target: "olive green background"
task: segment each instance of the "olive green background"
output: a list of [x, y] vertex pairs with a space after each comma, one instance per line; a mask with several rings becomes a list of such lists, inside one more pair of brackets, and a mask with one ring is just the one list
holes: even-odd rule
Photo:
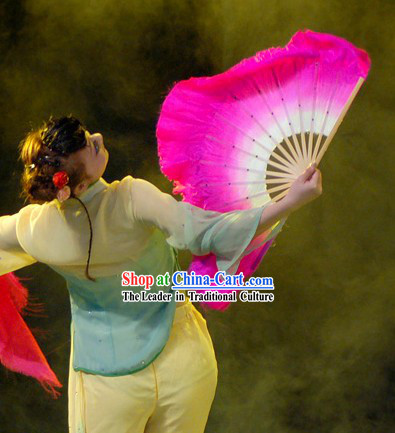
[[[91, 132], [101, 131], [111, 157], [104, 178], [109, 182], [129, 174], [147, 179], [169, 193], [172, 186], [160, 172], [156, 150], [155, 129], [161, 103], [174, 82], [188, 77], [216, 74], [262, 49], [286, 44], [296, 30], [305, 28], [339, 35], [368, 51], [372, 60], [371, 72], [334, 139], [320, 166], [323, 176], [323, 195], [291, 216], [255, 275], [274, 277], [275, 299], [273, 304], [238, 303], [223, 313], [212, 311], [205, 313], [216, 351], [219, 368], [219, 382], [206, 433], [354, 433], [395, 431], [395, 387], [394, 194], [394, 48], [394, 1], [386, 0], [280, 0], [274, 1], [240, 0], [93, 1], [3, 0], [0, 5], [0, 143], [1, 215], [15, 213], [25, 204], [19, 197], [19, 180], [22, 168], [15, 148], [29, 128], [38, 126], [51, 115], [73, 114], [81, 119]], [[44, 330], [37, 339], [64, 387], [60, 399], [52, 400], [34, 380], [0, 368], [0, 433], [50, 433], [67, 432], [67, 387], [70, 313], [68, 295], [63, 279], [42, 263], [17, 271], [36, 300], [45, 303], [46, 317], [27, 317], [28, 325]], [[181, 265], [185, 270], [192, 255], [181, 251]]]

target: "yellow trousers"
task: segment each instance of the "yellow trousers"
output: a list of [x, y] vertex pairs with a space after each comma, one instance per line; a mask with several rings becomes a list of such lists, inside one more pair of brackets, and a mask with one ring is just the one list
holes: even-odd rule
[[169, 339], [164, 349], [158, 357], [144, 369], [130, 375], [109, 377], [73, 371], [72, 362], [73, 352], [70, 357], [69, 388], [69, 433], [203, 433], [206, 425], [209, 413], [216, 391], [218, 371], [216, 358], [211, 338], [208, 331], [206, 321], [189, 300], [185, 304], [176, 308], [175, 316]]

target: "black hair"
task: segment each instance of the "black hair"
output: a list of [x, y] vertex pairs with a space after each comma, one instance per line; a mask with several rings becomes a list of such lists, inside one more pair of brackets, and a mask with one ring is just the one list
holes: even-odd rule
[[55, 199], [58, 191], [52, 180], [55, 173], [59, 171], [65, 171], [69, 178], [68, 185], [72, 191], [70, 197], [79, 201], [87, 214], [90, 231], [90, 236], [88, 256], [85, 273], [86, 277], [92, 281], [97, 281], [89, 273], [89, 265], [91, 253], [93, 231], [90, 217], [87, 209], [83, 202], [73, 194], [74, 188], [87, 177], [84, 164], [70, 161], [69, 156], [87, 145], [85, 125], [73, 115], [56, 118], [52, 116], [38, 129], [30, 131], [19, 144], [20, 157], [25, 167], [21, 180], [22, 188], [21, 196], [30, 202], [42, 204]]

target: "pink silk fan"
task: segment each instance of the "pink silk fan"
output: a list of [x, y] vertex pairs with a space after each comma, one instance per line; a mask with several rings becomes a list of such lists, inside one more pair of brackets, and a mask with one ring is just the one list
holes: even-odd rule
[[[281, 199], [286, 195], [293, 181], [313, 162], [320, 162], [353, 100], [368, 74], [370, 67], [370, 59], [367, 53], [344, 39], [332, 35], [305, 30], [297, 32], [285, 47], [270, 48], [242, 61], [224, 72], [210, 77], [192, 78], [178, 82], [170, 91], [162, 106], [157, 126], [158, 153], [163, 174], [174, 183], [173, 193], [182, 194], [184, 201], [205, 209], [223, 212], [262, 206]], [[243, 272], [245, 278], [253, 274], [274, 240], [262, 243], [253, 240], [259, 246], [242, 258], [235, 273]], [[194, 256], [188, 270], [213, 276], [217, 270], [215, 256]], [[230, 303], [205, 303], [212, 308], [225, 309]], [[259, 236], [264, 240], [271, 230]]]

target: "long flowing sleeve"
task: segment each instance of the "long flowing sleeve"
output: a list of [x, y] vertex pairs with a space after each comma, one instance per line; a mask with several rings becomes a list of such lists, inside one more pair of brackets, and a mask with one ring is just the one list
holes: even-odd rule
[[212, 253], [216, 256], [217, 266], [219, 270], [227, 271], [246, 254], [276, 236], [284, 224], [285, 219], [280, 220], [264, 233], [254, 238], [262, 214], [266, 206], [242, 210], [238, 210], [222, 213], [203, 209], [185, 202], [178, 201], [170, 195], [162, 192], [155, 186], [144, 179], [134, 178], [131, 182], [130, 188], [131, 194], [131, 212], [134, 219], [144, 224], [154, 225], [162, 230], [167, 235], [166, 242], [177, 249], [188, 249], [195, 255], [200, 256]]
[[0, 275], [3, 275], [37, 262], [37, 260], [25, 252], [20, 245], [16, 232], [16, 226], [18, 217], [17, 213], [12, 215], [0, 216]]

